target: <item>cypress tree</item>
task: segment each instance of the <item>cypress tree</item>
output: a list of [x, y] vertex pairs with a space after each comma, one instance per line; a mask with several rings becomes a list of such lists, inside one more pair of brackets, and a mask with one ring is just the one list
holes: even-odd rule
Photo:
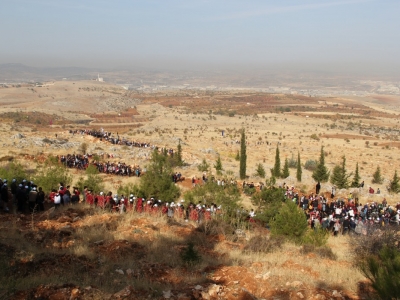
[[392, 192], [396, 193], [400, 192], [400, 187], [399, 178], [397, 174], [397, 170], [396, 169], [393, 177], [393, 178], [390, 183], [390, 192]]
[[381, 175], [380, 167], [379, 164], [376, 170], [373, 175], [372, 183], [381, 184], [383, 181], [383, 179]]
[[182, 166], [183, 165], [182, 154], [182, 147], [180, 141], [180, 139], [177, 147], [177, 151], [176, 160], [178, 166]]
[[352, 174], [347, 174], [347, 171], [345, 166], [346, 160], [345, 156], [343, 156], [342, 159], [342, 165], [336, 165], [334, 168], [333, 173], [331, 177], [331, 183], [337, 185], [338, 189], [348, 188], [349, 184], [348, 180], [351, 175]]
[[351, 182], [351, 187], [359, 187], [360, 183], [360, 181], [359, 183], [360, 179], [359, 170], [358, 163], [357, 161], [355, 173], [352, 183]]
[[298, 152], [297, 166], [297, 170], [296, 175], [297, 181], [301, 182], [302, 176], [302, 171], [300, 157], [300, 153]]
[[275, 162], [274, 167], [275, 168], [271, 169], [271, 175], [277, 178], [279, 178], [281, 174], [281, 170], [280, 155], [279, 148], [278, 145], [276, 149]]
[[222, 174], [222, 170], [223, 170], [221, 159], [219, 154], [218, 157], [215, 163], [214, 167], [216, 170], [217, 175], [221, 175]]
[[321, 146], [321, 150], [320, 157], [317, 167], [314, 171], [312, 175], [312, 178], [316, 181], [323, 182], [327, 182], [329, 178], [329, 171], [328, 171], [326, 166], [325, 165], [325, 156], [323, 148], [323, 146]]
[[246, 177], [246, 163], [247, 159], [246, 150], [246, 141], [245, 134], [245, 130], [244, 128], [242, 129], [241, 138], [240, 159], [240, 169], [239, 176], [240, 174], [240, 179], [244, 180]]
[[282, 171], [281, 177], [284, 178], [290, 177], [289, 176], [290, 174], [289, 169], [289, 165], [287, 157], [285, 160], [284, 167]]

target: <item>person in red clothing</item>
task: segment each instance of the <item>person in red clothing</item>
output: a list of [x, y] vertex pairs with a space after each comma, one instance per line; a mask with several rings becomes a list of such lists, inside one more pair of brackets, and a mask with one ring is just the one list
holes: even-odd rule
[[204, 213], [204, 219], [207, 221], [211, 220], [211, 209], [209, 208], [207, 208]]
[[140, 213], [142, 212], [143, 198], [138, 198], [136, 204], [136, 210], [139, 214]]
[[157, 215], [159, 211], [159, 208], [157, 202], [156, 205], [155, 203], [151, 209], [151, 213], [154, 215]]
[[179, 219], [184, 219], [184, 208], [182, 204], [178, 204], [177, 213]]
[[94, 198], [91, 190], [88, 190], [86, 196], [86, 201], [89, 205], [93, 205], [94, 203]]
[[198, 213], [196, 207], [191, 206], [190, 209], [190, 213], [189, 217], [191, 221], [197, 221], [198, 219]]
[[110, 190], [105, 197], [104, 200], [104, 209], [109, 209], [111, 205], [110, 203], [112, 202], [112, 193]]
[[146, 213], [150, 213], [152, 209], [152, 201], [148, 200], [143, 207], [144, 212]]
[[57, 193], [55, 189], [52, 189], [51, 193], [49, 195], [49, 201], [52, 203], [50, 204], [54, 204], [54, 198]]
[[104, 209], [105, 203], [105, 198], [103, 192], [102, 193], [101, 191], [97, 197], [97, 206], [103, 209]]
[[164, 215], [168, 213], [168, 209], [169, 205], [168, 203], [164, 203], [164, 205], [162, 207], [162, 214]]

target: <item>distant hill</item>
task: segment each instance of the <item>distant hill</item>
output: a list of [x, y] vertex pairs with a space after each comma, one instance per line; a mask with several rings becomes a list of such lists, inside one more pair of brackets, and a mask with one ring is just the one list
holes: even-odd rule
[[48, 68], [50, 67], [43, 68], [37, 67], [33, 67], [18, 63], [10, 63], [6, 64], [0, 64], [0, 82], [33, 82], [38, 81], [61, 80], [64, 78], [71, 80], [83, 80], [92, 79], [97, 76], [98, 70], [91, 69], [87, 68], [75, 67], [58, 67]]

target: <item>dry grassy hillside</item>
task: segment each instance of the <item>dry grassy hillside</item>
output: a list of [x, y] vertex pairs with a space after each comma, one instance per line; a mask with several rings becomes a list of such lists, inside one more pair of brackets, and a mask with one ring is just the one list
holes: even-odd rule
[[[319, 158], [320, 150], [324, 147], [326, 165], [331, 171], [345, 154], [347, 170], [353, 173], [358, 162], [365, 189], [357, 190], [361, 203], [387, 199], [390, 205], [399, 202], [399, 194], [389, 194], [386, 188], [399, 164], [399, 99], [395, 97], [345, 98], [320, 98], [241, 92], [168, 91], [150, 94], [138, 93], [104, 83], [92, 81], [73, 82], [63, 81], [46, 84], [40, 87], [29, 85], [0, 89], [0, 163], [4, 166], [10, 161], [18, 161], [28, 170], [32, 171], [49, 156], [79, 153], [83, 143], [87, 144], [87, 153], [98, 155], [106, 161], [123, 162], [144, 167], [150, 159], [150, 149], [115, 145], [87, 135], [69, 133], [81, 129], [104, 129], [127, 139], [175, 149], [180, 140], [186, 165], [177, 169], [187, 178], [201, 177], [197, 167], [205, 157], [211, 166], [221, 156], [223, 170], [221, 177], [239, 179], [239, 162], [234, 159], [239, 149], [240, 129], [245, 128], [247, 139], [247, 179], [256, 183], [266, 180], [255, 175], [257, 163], [263, 163], [269, 178], [269, 169], [273, 167], [276, 149], [279, 145], [281, 161], [294, 158], [300, 153], [302, 163]], [[347, 237], [330, 238], [329, 243], [333, 253], [315, 253], [287, 244], [268, 253], [248, 250], [254, 236], [268, 236], [268, 230], [257, 227], [239, 234], [227, 231], [206, 235], [197, 224], [132, 213], [121, 215], [104, 213], [82, 206], [60, 210], [51, 216], [8, 214], [0, 214], [0, 251], [2, 262], [15, 276], [6, 279], [0, 295], [10, 295], [11, 299], [100, 299], [113, 298], [146, 299], [362, 299], [366, 280], [352, 267], [353, 257], [348, 255], [351, 243]], [[309, 171], [303, 169], [302, 182], [297, 182], [294, 169], [290, 169], [290, 177], [278, 180], [306, 193], [314, 192], [315, 183]], [[182, 264], [178, 254], [192, 241], [204, 260], [193, 269]], [[115, 192], [119, 186], [138, 182], [138, 178], [118, 177], [102, 174], [107, 190]], [[378, 165], [382, 169], [383, 184], [372, 184], [372, 175]], [[368, 186], [381, 189], [381, 194], [370, 195], [367, 191]], [[322, 184], [321, 192], [330, 192], [332, 185], [328, 182]], [[82, 171], [70, 170], [75, 184]], [[250, 198], [242, 195], [243, 206], [251, 208]], [[192, 188], [189, 180], [180, 185], [183, 192]], [[337, 191], [339, 197], [347, 195], [350, 190]], [[213, 168], [209, 176], [217, 174]]]

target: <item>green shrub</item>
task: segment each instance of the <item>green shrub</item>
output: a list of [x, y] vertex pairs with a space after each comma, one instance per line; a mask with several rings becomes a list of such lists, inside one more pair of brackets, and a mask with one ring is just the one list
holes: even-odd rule
[[320, 139], [317, 134], [316, 135], [315, 133], [311, 135], [310, 138], [315, 140], [319, 141]]
[[262, 253], [269, 253], [281, 248], [284, 242], [283, 238], [279, 236], [269, 236], [259, 235], [257, 236], [253, 236], [247, 243], [244, 248], [245, 251], [255, 252]]
[[25, 169], [20, 163], [16, 162], [10, 162], [6, 164], [5, 164], [0, 167], [0, 178], [5, 179], [6, 179], [11, 183], [11, 179], [16, 179], [17, 182], [21, 182], [24, 179], [28, 179], [28, 175]]
[[329, 235], [328, 231], [324, 229], [320, 226], [317, 227], [309, 230], [308, 230], [302, 238], [302, 243], [306, 245], [312, 245], [318, 247], [324, 246], [327, 242]]
[[298, 168], [297, 167], [297, 161], [298, 160], [294, 159], [293, 154], [292, 156], [288, 161], [288, 167], [294, 169]]
[[333, 253], [332, 249], [330, 247], [326, 246], [317, 247], [317, 246], [310, 244], [304, 244], [301, 249], [301, 253], [303, 254], [307, 254], [312, 253], [317, 255], [322, 258], [326, 258], [331, 260], [335, 260], [337, 259], [337, 255]]
[[261, 178], [265, 178], [266, 174], [266, 172], [264, 167], [260, 162], [257, 166], [256, 173], [255, 175], [261, 177]]
[[168, 162], [167, 156], [160, 154], [156, 150], [152, 152], [152, 156], [150, 164], [147, 166], [147, 170], [145, 174], [141, 177], [140, 184], [140, 188], [145, 194], [145, 198], [154, 197], [160, 199], [164, 201], [169, 202], [176, 200], [180, 194], [180, 189], [175, 185], [171, 179], [172, 170]]
[[312, 171], [316, 170], [318, 163], [319, 162], [315, 160], [311, 160], [311, 159], [305, 162], [304, 168], [307, 170]]
[[210, 167], [210, 166], [207, 162], [205, 158], [203, 158], [202, 163], [197, 166], [198, 170], [198, 171], [202, 172], [206, 172], [209, 171]]
[[188, 247], [185, 247], [181, 253], [181, 258], [184, 264], [190, 267], [192, 267], [197, 264], [200, 263], [201, 259], [201, 257], [198, 252], [198, 251], [194, 249], [194, 244], [191, 242], [189, 242], [187, 246]]
[[385, 247], [379, 251], [378, 255], [370, 255], [360, 265], [360, 269], [365, 276], [372, 282], [372, 286], [375, 290], [381, 299], [398, 299], [400, 292], [400, 253], [398, 249], [389, 247]]
[[144, 197], [144, 193], [143, 192], [138, 185], [131, 183], [127, 183], [126, 185], [122, 185], [118, 187], [117, 192], [117, 194], [122, 195], [128, 195], [132, 194], [137, 197]]
[[42, 164], [38, 165], [37, 169], [37, 173], [34, 178], [34, 180], [37, 185], [42, 187], [44, 192], [49, 192], [53, 189], [57, 189], [60, 182], [61, 182], [67, 185], [72, 182], [72, 176], [68, 174], [68, 169], [58, 161], [58, 158], [53, 156], [49, 156], [46, 161]]
[[233, 234], [235, 230], [235, 228], [231, 225], [227, 223], [222, 219], [211, 219], [211, 220], [203, 222], [200, 223], [197, 229], [199, 231], [207, 235], [220, 235], [228, 236]]
[[283, 204], [275, 218], [270, 224], [271, 230], [271, 234], [275, 236], [283, 236], [288, 240], [292, 241], [296, 243], [301, 243], [302, 236], [306, 233], [308, 226], [306, 216], [302, 210], [292, 201], [288, 201]]
[[381, 173], [380, 167], [379, 165], [373, 175], [372, 183], [378, 184], [382, 184], [383, 180]]
[[186, 192], [184, 196], [186, 201], [194, 203], [202, 202], [204, 204], [209, 204], [214, 203], [218, 205], [222, 205], [225, 211], [230, 209], [235, 210], [238, 208], [238, 203], [240, 199], [241, 195], [237, 185], [228, 185], [222, 186], [212, 182], [208, 182], [205, 184], [197, 187]]

